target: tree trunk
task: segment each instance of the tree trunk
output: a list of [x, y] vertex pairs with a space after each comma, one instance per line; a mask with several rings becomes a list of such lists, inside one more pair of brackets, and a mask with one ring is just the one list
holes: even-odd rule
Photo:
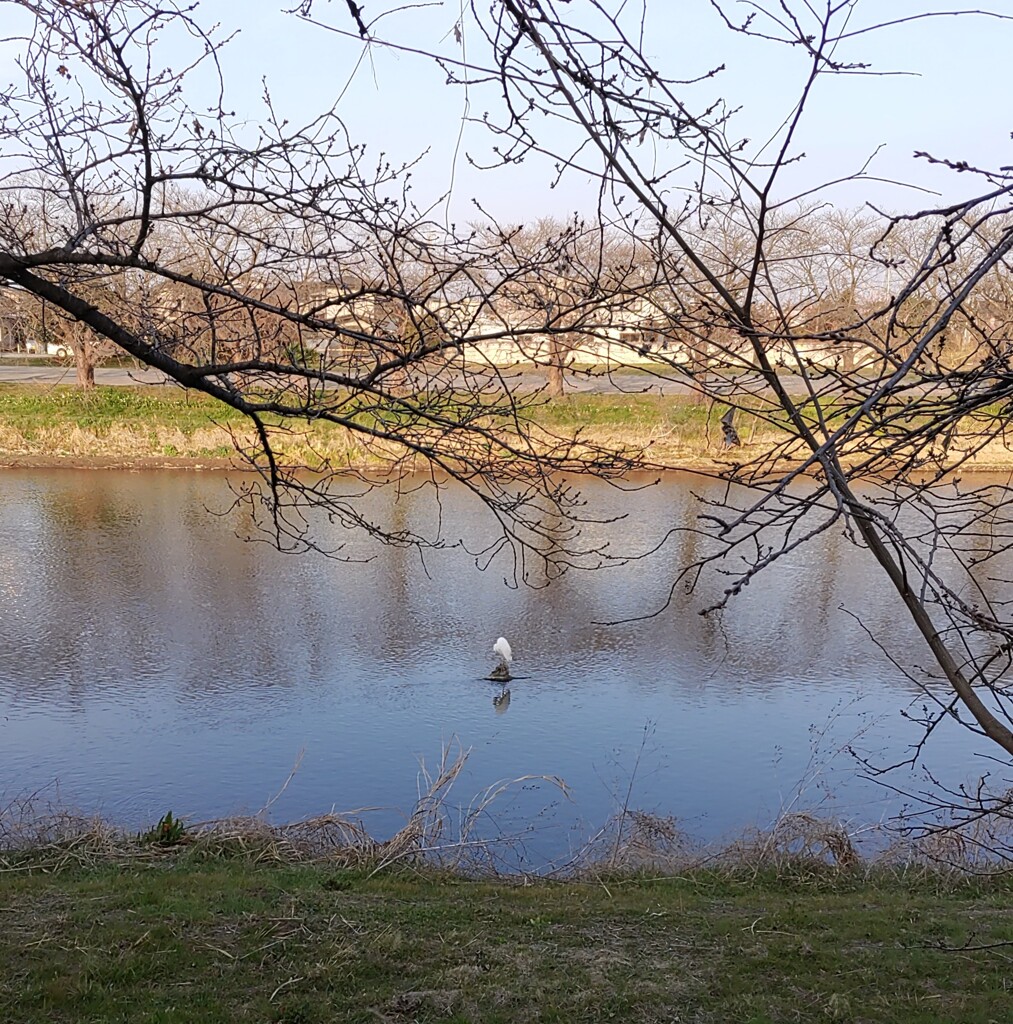
[[555, 399], [562, 398], [564, 394], [564, 373], [565, 349], [556, 335], [551, 335], [549, 339], [549, 357], [547, 391], [549, 397]]
[[81, 388], [87, 390], [95, 387], [95, 362], [87, 342], [74, 346], [77, 385]]

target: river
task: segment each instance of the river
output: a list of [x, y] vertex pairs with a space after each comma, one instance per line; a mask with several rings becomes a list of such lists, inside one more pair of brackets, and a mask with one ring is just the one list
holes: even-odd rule
[[[11, 471], [0, 476], [0, 800], [38, 793], [40, 802], [95, 812], [134, 829], [152, 824], [168, 809], [193, 821], [264, 809], [273, 820], [293, 820], [334, 809], [375, 808], [361, 816], [381, 836], [402, 825], [416, 799], [420, 758], [432, 767], [443, 745], [458, 742], [471, 752], [450, 801], [465, 808], [487, 785], [524, 775], [558, 775], [571, 793], [531, 780], [510, 789], [491, 807], [488, 829], [525, 833], [526, 856], [535, 861], [565, 856], [624, 804], [676, 819], [680, 831], [704, 841], [767, 825], [785, 807], [815, 808], [859, 827], [899, 810], [899, 798], [864, 777], [848, 747], [880, 764], [896, 760], [921, 733], [901, 713], [925, 699], [865, 633], [871, 629], [905, 665], [925, 664], [920, 642], [869, 560], [839, 536], [826, 534], [759, 577], [720, 617], [699, 615], [727, 583], [711, 576], [660, 614], [615, 627], [601, 623], [649, 615], [662, 607], [676, 568], [691, 554], [692, 536], [678, 534], [653, 558], [609, 570], [570, 573], [544, 589], [506, 586], [502, 560], [483, 571], [460, 549], [420, 554], [349, 536], [341, 562], [314, 555], [291, 556], [240, 537], [245, 522], [227, 514], [234, 476], [180, 472]], [[655, 487], [630, 494], [591, 484], [588, 497], [606, 513], [630, 516], [612, 526], [617, 547], [648, 546], [674, 525], [690, 523], [712, 484], [673, 474]], [[491, 538], [491, 525], [459, 490], [449, 490], [439, 508], [424, 491], [368, 498], [381, 520], [425, 530], [439, 513], [450, 536], [466, 536], [472, 550]], [[980, 766], [971, 736], [945, 721], [931, 741], [927, 764], [950, 781], [973, 777]], [[508, 705], [484, 677], [493, 666], [492, 643], [506, 635], [516, 658]], [[920, 788], [922, 774], [902, 772], [891, 783]]]

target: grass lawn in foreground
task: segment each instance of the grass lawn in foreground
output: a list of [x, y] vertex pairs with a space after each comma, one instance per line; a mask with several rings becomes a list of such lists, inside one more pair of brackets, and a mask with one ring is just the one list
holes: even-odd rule
[[7, 870], [0, 875], [0, 1020], [14, 1022], [223, 1022], [438, 1021], [511, 1022], [542, 1021], [829, 1022], [1006, 1022], [1012, 1018], [1013, 942], [1013, 879], [955, 879], [921, 871], [901, 875], [884, 869], [837, 873], [817, 866], [778, 874], [693, 870], [678, 878], [548, 882], [489, 882], [405, 871], [375, 875], [323, 866], [259, 866], [236, 859], [198, 863], [185, 859], [153, 864], [101, 864], [49, 874]]

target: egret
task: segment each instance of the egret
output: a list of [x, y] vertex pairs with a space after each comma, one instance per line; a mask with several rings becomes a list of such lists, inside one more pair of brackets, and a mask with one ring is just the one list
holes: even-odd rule
[[512, 652], [508, 641], [503, 637], [499, 637], [496, 641], [493, 647], [493, 652], [499, 656], [504, 665], [509, 666], [512, 661]]
[[493, 646], [493, 653], [498, 656], [499, 662], [490, 675], [490, 679], [506, 682], [512, 678], [510, 668], [512, 661], [512, 652], [508, 641], [503, 637], [498, 637]]

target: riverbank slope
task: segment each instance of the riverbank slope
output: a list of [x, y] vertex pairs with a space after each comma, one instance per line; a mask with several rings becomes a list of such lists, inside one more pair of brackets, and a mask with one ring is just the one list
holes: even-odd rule
[[[255, 448], [258, 440], [252, 427], [243, 415], [200, 393], [163, 386], [106, 386], [86, 392], [68, 385], [0, 384], [0, 467], [149, 468], [227, 469], [238, 465], [237, 447]], [[786, 436], [769, 418], [738, 411], [735, 421], [743, 446], [726, 450], [719, 418], [727, 407], [702, 402], [694, 395], [584, 393], [537, 405], [528, 412], [533, 422], [552, 436], [572, 436], [577, 430], [586, 442], [644, 451], [645, 468], [719, 471], [745, 464], [767, 464]], [[272, 435], [277, 455], [288, 464], [317, 468], [326, 460], [331, 465], [369, 468], [376, 460], [350, 429], [318, 421], [301, 426], [290, 422]], [[1013, 451], [1000, 438], [977, 447], [972, 457], [960, 457], [962, 471], [1005, 472], [1013, 470]]]
[[[0, 465], [32, 467], [227, 468], [235, 463], [235, 444], [254, 446], [255, 432], [244, 416], [202, 394], [168, 387], [136, 386], [103, 387], [87, 392], [65, 385], [0, 384]], [[535, 408], [533, 420], [553, 433], [570, 434], [578, 428], [588, 440], [649, 449], [651, 463], [679, 468], [712, 466], [721, 461], [719, 411], [684, 396], [579, 394]], [[350, 430], [318, 421], [308, 426], [290, 425], [273, 438], [282, 458], [314, 468], [324, 459], [368, 468], [371, 458]]]
[[124, 1021], [192, 1022], [258, 1021], [295, 1022], [536, 1021], [850, 1022], [893, 1024], [947, 1021], [983, 1024], [1007, 1019], [1012, 879], [951, 876], [927, 870], [839, 869], [804, 863], [778, 872], [691, 869], [674, 877], [552, 881], [474, 880], [410, 870], [370, 875], [329, 865], [268, 865], [251, 861], [167, 856], [142, 863], [82, 863], [56, 874], [6, 869], [0, 883], [0, 1019], [19, 1022]]

